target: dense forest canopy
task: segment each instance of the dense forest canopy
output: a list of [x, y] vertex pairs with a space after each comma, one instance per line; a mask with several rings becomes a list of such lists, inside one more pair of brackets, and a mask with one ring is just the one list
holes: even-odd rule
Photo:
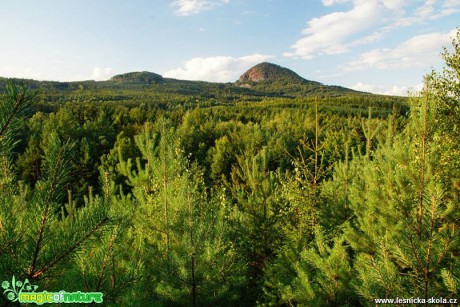
[[264, 63], [255, 74], [265, 80], [252, 80], [251, 72], [235, 83], [213, 83], [168, 79], [149, 72], [127, 73], [102, 82], [89, 81], [67, 83], [0, 79], [0, 277], [5, 294], [0, 299], [1, 304], [18, 304], [18, 295], [9, 289], [12, 276], [50, 291], [103, 292], [104, 305], [121, 306], [255, 306], [372, 306], [377, 299], [412, 298], [459, 298], [460, 280], [460, 142], [460, 35], [453, 42], [453, 52], [444, 51], [445, 70], [427, 75], [425, 89], [409, 98], [372, 95], [306, 80], [279, 67]]

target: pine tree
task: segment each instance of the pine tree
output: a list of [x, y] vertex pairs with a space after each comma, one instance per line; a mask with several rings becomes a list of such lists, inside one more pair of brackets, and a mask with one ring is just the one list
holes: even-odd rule
[[69, 179], [69, 164], [72, 158], [74, 143], [61, 141], [55, 133], [51, 133], [43, 149], [42, 166], [42, 175], [33, 188], [14, 180], [14, 174], [11, 164], [13, 147], [17, 142], [15, 131], [21, 123], [20, 116], [26, 113], [34, 101], [36, 94], [30, 92], [24, 87], [8, 84], [6, 98], [2, 101], [0, 113], [0, 148], [4, 171], [0, 174], [1, 178], [0, 192], [2, 196], [0, 201], [0, 277], [4, 280], [8, 280], [13, 276], [35, 282], [39, 281], [41, 286], [62, 285], [58, 282], [71, 271], [79, 252], [91, 245], [97, 237], [101, 238], [105, 235], [104, 231], [112, 222], [108, 207], [108, 202], [99, 197], [87, 202], [83, 208], [77, 210], [70, 196], [65, 207], [66, 185]]
[[[347, 297], [352, 291], [344, 283], [351, 275], [348, 252], [342, 237], [336, 234], [337, 230], [332, 228], [331, 238], [325, 239], [321, 224], [333, 224], [331, 211], [342, 210], [333, 214], [340, 214], [349, 215], [348, 211], [339, 206], [338, 202], [328, 208], [322, 193], [324, 180], [327, 170], [323, 163], [325, 152], [320, 134], [318, 102], [315, 98], [315, 131], [314, 138], [310, 143], [301, 140], [298, 148], [298, 155], [292, 157], [295, 168], [293, 174], [283, 182], [283, 195], [289, 204], [286, 222], [283, 226], [283, 231], [286, 237], [282, 247], [278, 249], [276, 258], [266, 270], [266, 277], [264, 287], [264, 291], [267, 297], [265, 301], [268, 305], [288, 304], [293, 305], [297, 304], [326, 305], [346, 304], [350, 301]], [[345, 194], [334, 197], [334, 201], [341, 200], [340, 206], [345, 206], [347, 191]], [[346, 152], [345, 173], [348, 177], [348, 155]], [[340, 189], [335, 189], [332, 193], [337, 193]], [[335, 264], [335, 268], [331, 266], [331, 262]], [[331, 183], [325, 189], [331, 188]], [[329, 219], [323, 221], [322, 217]], [[334, 275], [336, 280], [331, 280]], [[341, 276], [344, 271], [348, 272]]]
[[[445, 114], [445, 109], [455, 110], [454, 104], [458, 107], [460, 99], [457, 92], [451, 89], [458, 87], [458, 78], [449, 80], [451, 90], [447, 96], [439, 95], [445, 91], [438, 86], [446, 86], [435, 73], [425, 79], [427, 85], [421, 96], [412, 98], [411, 118], [405, 130], [374, 152], [372, 162], [367, 159], [362, 162], [362, 171], [353, 178], [350, 190], [350, 204], [355, 216], [348, 224], [346, 237], [356, 253], [355, 268], [358, 274], [355, 286], [357, 290], [364, 299], [363, 303], [372, 304], [374, 298], [412, 297], [416, 296], [426, 299], [433, 296], [451, 296], [456, 291], [456, 275], [459, 270], [458, 254], [459, 250], [458, 209], [459, 205], [456, 188], [459, 159], [455, 125], [458, 115], [453, 112]], [[459, 56], [457, 47], [457, 54], [449, 55], [446, 62], [448, 69], [459, 70], [450, 63], [458, 63]]]
[[285, 227], [286, 235], [304, 246], [309, 241], [313, 238], [314, 228], [320, 223], [321, 204], [321, 198], [320, 193], [321, 189], [321, 185], [326, 173], [326, 168], [324, 165], [324, 158], [325, 154], [322, 142], [320, 138], [321, 133], [319, 121], [320, 117], [318, 106], [318, 99], [315, 97], [315, 109], [314, 136], [312, 140], [301, 139], [297, 148], [297, 155], [291, 157], [294, 168], [294, 172], [283, 183], [283, 190], [285, 197], [289, 202], [291, 220], [290, 227]]
[[9, 81], [5, 85], [5, 93], [2, 98], [0, 105], [0, 164], [1, 168], [0, 177], [0, 188], [5, 188], [14, 181], [14, 175], [12, 172], [12, 159], [13, 150], [18, 141], [16, 138], [16, 134], [21, 126], [24, 117], [31, 113], [31, 108], [34, 102], [37, 100], [38, 92], [32, 92], [23, 84], [18, 86]]
[[[87, 244], [85, 249], [78, 252], [72, 265], [66, 270], [66, 274], [49, 286], [54, 288], [61, 287], [75, 291], [100, 292], [104, 293], [104, 304], [118, 306], [132, 303], [135, 299], [133, 294], [142, 277], [143, 268], [141, 263], [132, 257], [132, 248], [127, 248], [126, 242], [129, 228], [132, 222], [134, 210], [132, 199], [128, 196], [121, 193], [115, 193], [116, 185], [110, 178], [110, 173], [101, 167], [100, 185], [103, 192], [102, 196], [93, 196], [92, 191], [84, 199], [85, 207], [93, 207], [102, 202], [108, 203], [108, 214], [111, 219], [111, 227], [107, 227], [103, 232], [97, 234], [91, 244]], [[77, 210], [69, 194], [69, 202], [61, 212], [75, 217]]]
[[348, 246], [342, 237], [327, 235], [319, 224], [314, 230], [314, 240], [297, 254], [292, 247], [286, 246], [282, 249], [272, 267], [267, 270], [268, 277], [264, 289], [267, 295], [266, 305], [280, 305], [282, 304], [310, 306], [353, 306], [358, 303], [354, 290], [350, 282], [353, 274]]
[[206, 191], [202, 172], [195, 164], [190, 165], [179, 147], [179, 141], [169, 123], [164, 120], [155, 126], [146, 124], [141, 134], [135, 137], [135, 141], [142, 155], [136, 159], [135, 165], [131, 160], [120, 160], [118, 168], [132, 187], [132, 194], [137, 203], [135, 215], [128, 240], [134, 247], [145, 270], [140, 284], [135, 294], [138, 301], [146, 303], [154, 302], [158, 305], [191, 305], [196, 306], [222, 304], [229, 304], [237, 299], [236, 289], [241, 282], [240, 262], [228, 240], [228, 214], [225, 200]]
[[253, 156], [249, 155], [237, 157], [238, 165], [233, 168], [231, 174], [231, 182], [227, 182], [226, 186], [229, 190], [235, 206], [236, 215], [233, 221], [233, 240], [248, 264], [246, 271], [248, 287], [243, 294], [252, 305], [261, 293], [263, 270], [273, 257], [275, 251], [282, 239], [282, 217], [287, 203], [282, 201], [279, 193], [281, 173], [267, 170], [266, 148]]

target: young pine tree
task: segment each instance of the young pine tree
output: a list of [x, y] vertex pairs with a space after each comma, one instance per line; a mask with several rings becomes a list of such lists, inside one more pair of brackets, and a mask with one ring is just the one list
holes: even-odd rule
[[248, 285], [243, 295], [249, 304], [253, 304], [262, 294], [263, 271], [273, 257], [275, 251], [281, 243], [282, 237], [282, 218], [286, 203], [282, 201], [279, 193], [281, 173], [268, 170], [265, 148], [254, 156], [249, 155], [237, 157], [238, 165], [233, 168], [231, 174], [231, 182], [227, 183], [235, 208], [235, 215], [233, 221], [233, 240], [247, 263], [246, 276]]
[[355, 306], [358, 302], [353, 288], [349, 281], [353, 275], [348, 245], [343, 237], [327, 235], [325, 231], [321, 226], [317, 225], [314, 230], [314, 239], [298, 253], [291, 247], [287, 245], [280, 250], [277, 259], [267, 271], [268, 277], [264, 289], [266, 296], [265, 304], [271, 306], [283, 305], [322, 306]]
[[27, 279], [32, 283], [37, 283], [42, 287], [54, 285], [60, 288], [60, 281], [70, 273], [76, 256], [83, 250], [95, 242], [96, 237], [106, 235], [103, 231], [112, 221], [107, 200], [98, 198], [77, 210], [71, 205], [73, 199], [69, 198], [67, 209], [65, 208], [66, 184], [69, 180], [69, 171], [68, 166], [71, 161], [74, 145], [71, 141], [63, 142], [52, 132], [43, 147], [42, 172], [41, 177], [33, 188], [29, 188], [20, 182], [16, 182], [11, 161], [14, 146], [17, 142], [15, 131], [22, 123], [21, 118], [29, 109], [37, 95], [30, 92], [24, 87], [19, 87], [10, 83], [7, 87], [5, 96], [1, 103], [0, 114], [0, 158], [2, 162], [2, 171], [0, 175], [0, 236], [0, 279], [9, 281], [14, 275], [16, 279]]
[[179, 146], [179, 141], [169, 124], [164, 119], [159, 125], [153, 126], [146, 124], [141, 134], [134, 138], [141, 155], [134, 163], [131, 159], [119, 161], [118, 169], [127, 179], [132, 189], [132, 194], [136, 202], [135, 215], [128, 240], [135, 249], [144, 268], [143, 277], [135, 294], [136, 299], [143, 304], [209, 306], [216, 305], [230, 305], [237, 300], [237, 289], [241, 282], [240, 262], [228, 240], [228, 219], [224, 199], [211, 195], [205, 190], [202, 172], [194, 165], [189, 165]]
[[362, 297], [364, 304], [372, 304], [374, 298], [417, 297], [427, 299], [431, 297], [453, 297], [458, 294], [459, 250], [458, 212], [459, 204], [457, 183], [458, 179], [459, 151], [457, 126], [460, 101], [458, 86], [460, 49], [457, 38], [454, 42], [455, 54], [446, 54], [447, 73], [441, 77], [436, 74], [427, 77], [425, 89], [420, 96], [412, 99], [411, 117], [406, 129], [389, 143], [376, 150], [373, 161], [363, 162], [362, 172], [354, 178], [350, 188], [350, 204], [355, 216], [348, 225], [346, 233], [347, 238], [356, 253], [355, 268], [359, 276], [354, 286]]

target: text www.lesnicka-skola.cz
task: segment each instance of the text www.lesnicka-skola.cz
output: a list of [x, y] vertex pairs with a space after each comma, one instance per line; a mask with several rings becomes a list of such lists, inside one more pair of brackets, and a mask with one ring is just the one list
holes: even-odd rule
[[432, 297], [427, 299], [423, 298], [416, 297], [408, 298], [402, 298], [396, 297], [398, 298], [387, 299], [389, 298], [382, 299], [378, 298], [374, 299], [375, 304], [458, 304], [458, 299], [454, 298]]

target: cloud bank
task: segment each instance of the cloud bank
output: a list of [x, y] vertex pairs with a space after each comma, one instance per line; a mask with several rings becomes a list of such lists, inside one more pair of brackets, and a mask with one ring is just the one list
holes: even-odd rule
[[241, 57], [222, 56], [206, 57], [201, 57], [193, 58], [185, 62], [182, 67], [171, 70], [164, 73], [164, 77], [188, 80], [198, 80], [214, 82], [232, 82], [238, 79], [241, 74], [252, 66], [275, 57], [270, 55], [256, 54], [252, 54]]
[[433, 1], [435, 0], [417, 1], [389, 0], [322, 0], [323, 5], [329, 7], [336, 5], [346, 5], [350, 9], [343, 11], [338, 11], [314, 18], [307, 22], [307, 27], [302, 32], [303, 36], [292, 45], [290, 51], [283, 53], [288, 57], [298, 57], [306, 59], [311, 59], [317, 56], [344, 53], [350, 51], [354, 46], [367, 44], [381, 39], [391, 32], [401, 28], [437, 19], [460, 12], [460, 1], [456, 0]]
[[104, 81], [110, 79], [115, 74], [113, 68], [109, 67], [102, 68], [100, 67], [94, 67], [92, 73], [90, 80], [100, 81]]
[[423, 88], [423, 84], [421, 83], [417, 85], [411, 87], [403, 86], [398, 86], [396, 85], [388, 87], [380, 85], [376, 85], [359, 82], [358, 83], [350, 87], [351, 88], [358, 91], [368, 92], [376, 94], [388, 95], [397, 96], [407, 96], [411, 93], [418, 92]]
[[457, 31], [453, 30], [448, 33], [437, 33], [437, 32], [419, 35], [412, 37], [393, 48], [377, 48], [361, 54], [354, 60], [344, 65], [341, 69], [345, 71], [350, 71], [363, 70], [372, 68], [389, 70], [394, 69], [404, 69], [418, 67], [425, 67], [440, 60], [440, 56], [441, 46], [445, 46], [449, 44]]

